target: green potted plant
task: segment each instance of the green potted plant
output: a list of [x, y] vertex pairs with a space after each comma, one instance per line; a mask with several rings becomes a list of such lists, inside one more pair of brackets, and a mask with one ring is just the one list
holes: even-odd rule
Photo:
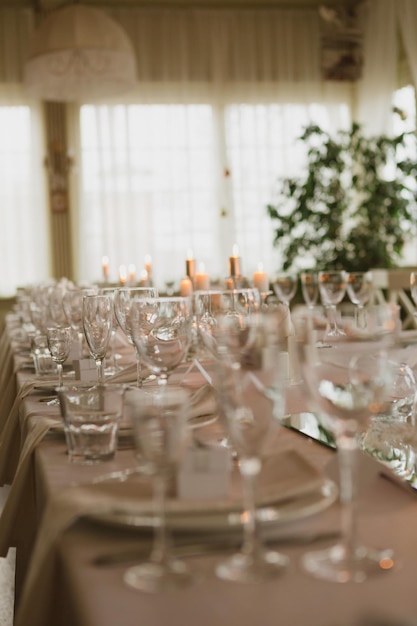
[[353, 123], [351, 128], [332, 136], [316, 125], [307, 126], [299, 139], [305, 143], [307, 154], [307, 165], [305, 173], [299, 177], [280, 179], [275, 202], [267, 206], [268, 213], [274, 223], [274, 245], [282, 252], [284, 269], [298, 269], [307, 265], [319, 269], [344, 269], [348, 271], [366, 271], [371, 268], [398, 268], [405, 243], [416, 235], [417, 213], [416, 195], [417, 163], [417, 141], [414, 133], [403, 133], [393, 137], [384, 136], [366, 137], [357, 123]]

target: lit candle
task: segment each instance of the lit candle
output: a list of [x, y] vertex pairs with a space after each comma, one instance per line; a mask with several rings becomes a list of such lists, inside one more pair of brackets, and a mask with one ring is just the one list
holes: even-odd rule
[[136, 280], [136, 268], [134, 264], [130, 264], [128, 267], [128, 274], [129, 282], [130, 284], [134, 284]]
[[192, 280], [194, 279], [195, 273], [195, 259], [193, 258], [193, 254], [191, 250], [189, 250], [187, 254], [186, 263], [186, 276], [187, 276]]
[[233, 247], [232, 255], [229, 259], [229, 275], [233, 277], [239, 276], [240, 274], [240, 260], [238, 252], [238, 248], [237, 244], [234, 244]]
[[210, 288], [210, 279], [209, 274], [205, 272], [205, 267], [203, 263], [201, 263], [199, 267], [199, 271], [195, 276], [195, 286], [197, 290], [206, 290]]
[[145, 257], [145, 270], [146, 270], [148, 274], [148, 278], [151, 275], [152, 271], [152, 260], [150, 255], [148, 253]]
[[141, 271], [140, 287], [144, 287], [148, 286], [148, 273], [145, 269]]
[[107, 281], [109, 276], [109, 260], [108, 256], [103, 256], [102, 259], [102, 269], [104, 281], [108, 282]]
[[180, 287], [180, 295], [184, 297], [191, 296], [193, 292], [193, 284], [191, 280], [187, 275], [186, 277], [185, 277], [181, 280]]
[[263, 269], [262, 263], [258, 263], [258, 270], [254, 272], [253, 277], [253, 286], [261, 293], [267, 292], [269, 289], [269, 279], [267, 273]]
[[127, 278], [127, 273], [126, 266], [124, 265], [120, 265], [119, 268], [119, 282], [122, 286], [126, 284]]

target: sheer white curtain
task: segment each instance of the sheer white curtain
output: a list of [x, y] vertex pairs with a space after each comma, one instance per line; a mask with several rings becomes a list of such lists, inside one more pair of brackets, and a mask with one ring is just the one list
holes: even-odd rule
[[139, 90], [123, 100], [88, 104], [73, 112], [74, 147], [79, 142], [81, 161], [72, 183], [80, 189], [76, 236], [79, 280], [100, 278], [102, 255], [109, 256], [112, 277], [117, 278], [119, 264], [135, 264], [139, 274], [146, 255], [152, 255], [155, 282], [163, 288], [166, 281], [179, 281], [185, 271], [185, 259], [190, 248], [214, 280], [226, 277], [233, 244], [238, 244], [244, 272], [249, 278], [260, 261], [270, 274], [280, 268], [280, 260], [273, 246], [273, 225], [266, 213], [266, 204], [273, 200], [277, 177], [297, 173], [300, 167], [301, 147], [296, 140], [305, 125], [313, 121], [334, 129], [347, 123], [351, 92], [348, 85], [324, 86], [320, 79], [319, 30], [316, 11], [140, 10], [126, 13], [121, 10], [113, 13], [130, 35], [138, 53]]
[[0, 225], [0, 244], [2, 268], [0, 275], [0, 297], [13, 295], [18, 286], [41, 281], [49, 276], [49, 239], [45, 177], [42, 159], [44, 153], [42, 113], [40, 103], [28, 98], [21, 85], [22, 65], [34, 23], [33, 12], [27, 9], [2, 8], [0, 12]]
[[0, 296], [13, 295], [19, 286], [42, 281], [49, 276], [49, 236], [46, 206], [47, 202], [44, 183], [45, 175], [42, 163], [43, 146], [42, 131], [42, 119], [39, 104], [28, 100], [20, 91], [20, 87], [7, 87], [0, 85], [0, 241], [2, 268], [0, 275]]

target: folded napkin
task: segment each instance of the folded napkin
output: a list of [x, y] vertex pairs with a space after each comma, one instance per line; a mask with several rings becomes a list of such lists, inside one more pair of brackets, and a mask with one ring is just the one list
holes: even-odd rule
[[137, 366], [136, 362], [129, 365], [124, 368], [118, 372], [106, 378], [106, 383], [137, 383]]
[[[217, 402], [215, 393], [213, 388], [210, 384], [206, 384], [196, 389], [183, 386], [189, 391], [190, 403], [190, 408], [189, 419], [194, 425], [198, 424], [198, 419], [208, 416], [213, 416], [213, 419], [217, 414]], [[131, 412], [134, 405], [134, 397], [136, 389], [126, 389], [125, 398], [125, 408], [123, 418], [119, 427], [121, 433], [131, 430]], [[156, 386], [155, 382], [154, 385], [149, 385], [148, 387]]]
[[[16, 615], [15, 626], [42, 626], [47, 623], [48, 609], [53, 601], [53, 581], [55, 574], [55, 550], [60, 537], [79, 517], [91, 514], [96, 517], [116, 509], [140, 513], [143, 508], [151, 513], [150, 486], [142, 480], [135, 483], [101, 483], [93, 485], [81, 485], [70, 487], [56, 494], [50, 499], [44, 512]], [[322, 481], [322, 477], [312, 465], [294, 450], [284, 450], [271, 459], [271, 474], [260, 485], [260, 500], [273, 503], [291, 498], [317, 490]], [[180, 512], [196, 513], [201, 509], [194, 503], [187, 501]], [[233, 500], [226, 500], [221, 506], [234, 509]], [[237, 500], [235, 507], [241, 509], [241, 496], [236, 496]], [[142, 488], [142, 500], [137, 498]], [[219, 507], [219, 503], [213, 503], [215, 510]], [[175, 507], [171, 500], [167, 506]], [[173, 501], [180, 507], [179, 501]]]

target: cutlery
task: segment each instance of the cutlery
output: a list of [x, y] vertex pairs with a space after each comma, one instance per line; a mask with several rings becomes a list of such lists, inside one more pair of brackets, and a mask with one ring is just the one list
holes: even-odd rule
[[[212, 538], [202, 538], [195, 541], [186, 538], [182, 539], [178, 538], [172, 547], [174, 555], [182, 558], [186, 557], [219, 553], [224, 551], [238, 549], [241, 545], [241, 537], [237, 534], [235, 537], [221, 538], [216, 537]], [[92, 559], [92, 564], [99, 567], [109, 567], [139, 561], [148, 557], [150, 549], [149, 544], [145, 544], [129, 549], [125, 549], [114, 552], [101, 553]], [[323, 541], [331, 540], [340, 537], [340, 531], [336, 529], [327, 531], [305, 534], [291, 534], [265, 541], [266, 545], [277, 546], [307, 545]]]

